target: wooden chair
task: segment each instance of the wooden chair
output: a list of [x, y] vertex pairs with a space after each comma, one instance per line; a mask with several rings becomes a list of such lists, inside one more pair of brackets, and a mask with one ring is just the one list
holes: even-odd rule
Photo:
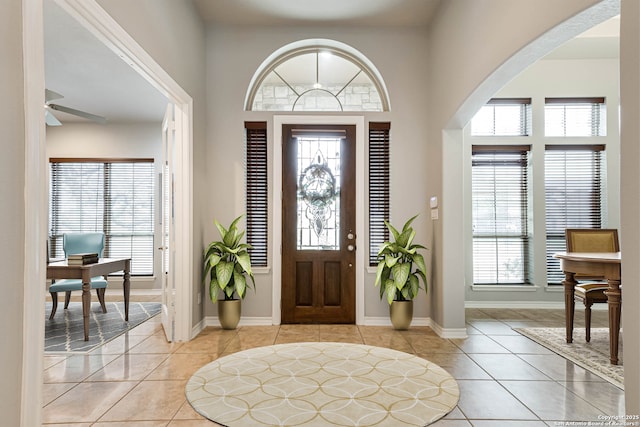
[[[618, 233], [616, 229], [565, 229], [566, 247], [567, 252], [582, 252], [601, 253], [620, 252], [619, 246]], [[588, 277], [577, 275], [575, 278], [578, 282], [586, 280], [589, 282], [578, 283], [574, 288], [576, 300], [580, 300], [584, 303], [585, 309], [585, 331], [586, 341], [590, 342], [591, 310], [591, 306], [595, 303], [607, 303], [607, 297], [604, 292], [608, 289], [608, 283], [601, 277]], [[572, 317], [574, 313], [569, 313]], [[600, 280], [595, 282], [592, 280]]]
[[[68, 233], [63, 235], [63, 249], [66, 258], [70, 254], [91, 253], [97, 253], [101, 259], [104, 247], [104, 233]], [[50, 285], [49, 290], [52, 300], [52, 308], [49, 320], [53, 319], [57, 309], [58, 301], [58, 292], [65, 292], [65, 300], [64, 309], [67, 309], [70, 302], [72, 291], [82, 289], [82, 279], [63, 279], [54, 282]], [[99, 276], [91, 278], [91, 288], [96, 290], [103, 314], [107, 312], [105, 301], [105, 293], [107, 285], [106, 277]]]

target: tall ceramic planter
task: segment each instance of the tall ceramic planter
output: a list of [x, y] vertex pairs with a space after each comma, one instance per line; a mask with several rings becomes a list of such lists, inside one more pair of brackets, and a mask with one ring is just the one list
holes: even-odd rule
[[413, 315], [413, 300], [406, 301], [393, 301], [390, 306], [390, 319], [394, 329], [399, 330], [407, 330], [411, 323]]
[[228, 330], [232, 330], [236, 328], [239, 322], [241, 314], [241, 299], [233, 299], [231, 300], [220, 300], [217, 302], [218, 306], [218, 315], [220, 324], [223, 329]]

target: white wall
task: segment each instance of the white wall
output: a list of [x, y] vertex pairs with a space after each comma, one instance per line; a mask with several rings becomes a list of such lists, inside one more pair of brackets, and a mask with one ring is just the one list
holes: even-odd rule
[[[111, 124], [105, 125], [81, 123], [68, 123], [62, 126], [54, 127], [47, 127], [47, 158], [99, 158], [106, 159], [129, 158], [153, 158], [156, 171], [155, 176], [162, 172], [162, 134], [161, 123], [123, 124]], [[161, 258], [158, 251], [154, 255], [154, 277], [131, 277], [131, 283], [132, 289], [160, 289]], [[158, 226], [160, 210], [155, 209], [155, 242], [161, 242], [161, 230]], [[160, 245], [156, 244], [154, 248]]]
[[[273, 129], [273, 113], [244, 112], [243, 103], [251, 78], [264, 59], [279, 48], [295, 41], [312, 38], [334, 39], [355, 48], [371, 60], [383, 77], [390, 95], [391, 111], [387, 113], [364, 113], [365, 121], [391, 121], [391, 192], [392, 220], [401, 224], [416, 213], [422, 214], [415, 222], [417, 234], [416, 241], [430, 245], [426, 241], [428, 224], [425, 159], [428, 155], [425, 133], [427, 112], [425, 107], [426, 33], [425, 29], [301, 28], [209, 27], [207, 40], [208, 112], [207, 180], [211, 187], [206, 191], [208, 205], [205, 220], [205, 241], [219, 238], [212, 219], [227, 223], [244, 211], [244, 154], [243, 121], [264, 120], [268, 122], [269, 156], [274, 152]], [[243, 317], [272, 317], [271, 302], [272, 277], [270, 272], [256, 276], [257, 293], [249, 292], [243, 303]], [[373, 286], [374, 274], [367, 272], [366, 266], [358, 266], [365, 274], [365, 317], [388, 317], [388, 303], [380, 301], [377, 288]], [[416, 300], [414, 317], [429, 317], [428, 299], [423, 292]], [[358, 249], [368, 253], [366, 236], [358, 236]], [[216, 307], [207, 300], [206, 315], [214, 316]], [[279, 200], [270, 200], [271, 211]], [[280, 263], [279, 259], [270, 259], [270, 263]], [[366, 214], [362, 209], [357, 215]], [[283, 111], [281, 115], [292, 115]]]
[[25, 152], [24, 105], [22, 55], [22, 2], [0, 2], [0, 59], [0, 88], [4, 101], [0, 108], [0, 128], [2, 129], [0, 165], [0, 219], [3, 225], [0, 231], [0, 241], [4, 242], [0, 249], [0, 264], [3, 275], [3, 299], [5, 303], [0, 313], [0, 334], [3, 343], [0, 348], [0, 376], [2, 383], [0, 390], [0, 413], [2, 417], [2, 424], [16, 426], [20, 425], [22, 383], [24, 294], [25, 228], [25, 209], [24, 196], [25, 174]]
[[[615, 59], [591, 59], [587, 60], [542, 60], [529, 67], [498, 92], [493, 97], [532, 97], [532, 135], [527, 137], [470, 137], [470, 124], [464, 128], [464, 162], [465, 166], [464, 193], [465, 207], [464, 211], [465, 229], [465, 293], [467, 306], [500, 306], [507, 301], [512, 308], [515, 301], [527, 306], [551, 306], [564, 307], [564, 296], [562, 286], [548, 288], [546, 282], [544, 164], [544, 149], [546, 144], [559, 144], [582, 143], [605, 144], [607, 165], [604, 169], [606, 173], [604, 227], [619, 228], [620, 220], [620, 181], [619, 166], [620, 162], [619, 117], [619, 61]], [[534, 268], [532, 286], [522, 287], [509, 287], [501, 292], [492, 287], [472, 288], [473, 274], [471, 215], [471, 145], [489, 145], [512, 144], [528, 144], [532, 146], [530, 191], [532, 196], [530, 208], [533, 227], [530, 231], [532, 236]], [[607, 136], [590, 138], [552, 138], [544, 136], [544, 97], [577, 97], [581, 96], [605, 96], [607, 107]]]

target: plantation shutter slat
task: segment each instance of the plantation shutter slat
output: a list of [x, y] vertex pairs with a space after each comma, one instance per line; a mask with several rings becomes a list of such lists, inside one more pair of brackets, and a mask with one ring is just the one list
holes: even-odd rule
[[252, 266], [263, 267], [268, 266], [268, 214], [267, 137], [267, 129], [266, 122], [245, 122], [246, 146], [246, 229], [247, 243], [253, 247], [249, 250]]
[[530, 262], [528, 226], [528, 168], [529, 146], [494, 147], [474, 146], [472, 156], [472, 205], [473, 227], [473, 284], [522, 284], [529, 283]]
[[377, 255], [380, 245], [384, 242], [389, 240], [389, 233], [383, 221], [390, 220], [390, 122], [369, 122], [369, 266], [377, 265]]
[[565, 239], [565, 228], [602, 228], [602, 166], [605, 154], [603, 145], [586, 146], [548, 145], [545, 150], [545, 191], [546, 213], [546, 249], [547, 283], [552, 284], [561, 284], [564, 279], [564, 275], [560, 269], [559, 260], [553, 257], [554, 253], [566, 250]]
[[154, 239], [154, 168], [153, 159], [128, 160], [80, 159], [51, 159], [50, 170], [50, 208], [49, 253], [52, 258], [63, 258], [62, 237], [64, 233], [91, 232], [104, 232], [105, 238], [104, 257], [117, 258], [131, 258], [131, 275], [153, 275]]

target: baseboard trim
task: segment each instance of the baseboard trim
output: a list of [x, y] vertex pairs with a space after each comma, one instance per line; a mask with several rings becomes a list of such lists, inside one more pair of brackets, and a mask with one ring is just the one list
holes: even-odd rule
[[[389, 316], [381, 316], [377, 317], [369, 316], [364, 318], [363, 326], [387, 326], [392, 327], [392, 325]], [[414, 317], [411, 323], [411, 326], [431, 326], [431, 319], [428, 317]]]
[[564, 309], [564, 301], [465, 301], [465, 308], [500, 308], [523, 309]]
[[438, 336], [445, 339], [465, 339], [468, 337], [466, 328], [444, 328], [435, 322], [432, 322], [431, 327]]
[[[238, 327], [247, 326], [272, 326], [273, 322], [271, 317], [247, 317], [243, 316], [240, 320]], [[198, 325], [202, 324], [202, 326], [199, 330], [198, 333], [206, 327], [220, 327], [220, 323], [217, 316], [206, 316]], [[194, 326], [194, 331], [196, 329]]]

